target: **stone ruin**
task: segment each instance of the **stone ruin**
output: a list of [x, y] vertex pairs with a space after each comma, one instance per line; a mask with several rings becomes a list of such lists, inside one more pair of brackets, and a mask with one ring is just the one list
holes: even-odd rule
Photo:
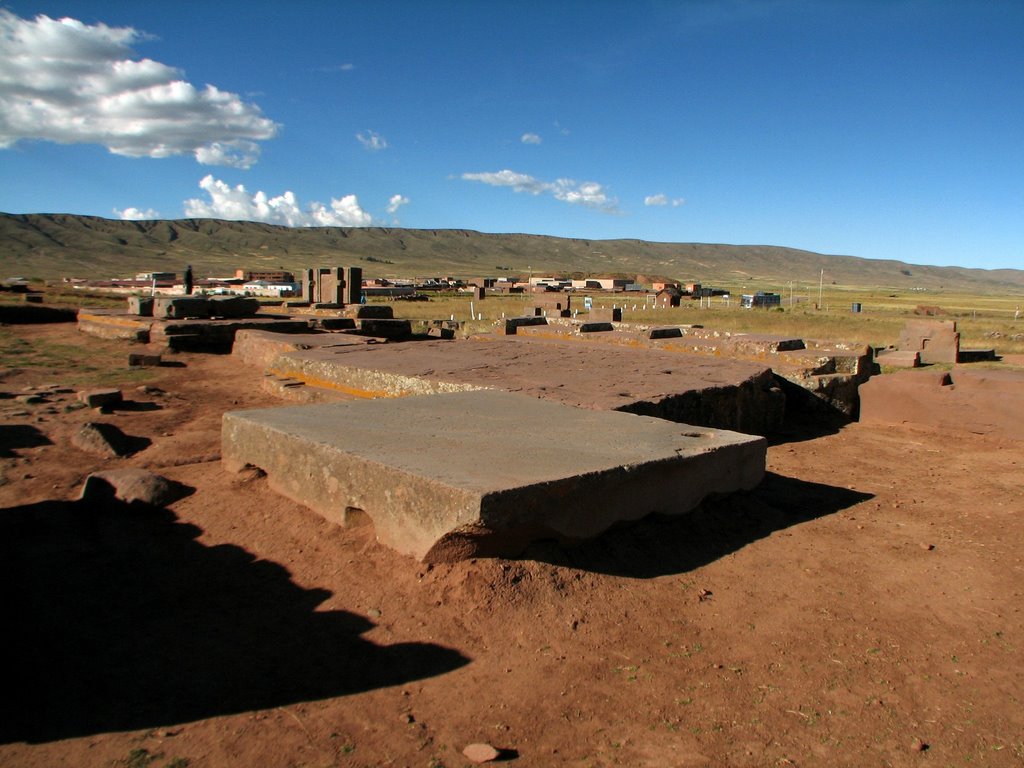
[[996, 359], [995, 350], [961, 350], [959, 333], [956, 321], [934, 320], [909, 320], [901, 330], [896, 348], [879, 350], [876, 356], [878, 364], [892, 367], [913, 368], [921, 365], [942, 364], [953, 364]]
[[[574, 318], [569, 294], [540, 294], [534, 314], [505, 320], [496, 330], [451, 344], [452, 328], [435, 322], [432, 335], [413, 336], [409, 320], [396, 320], [389, 306], [359, 304], [360, 270], [322, 267], [303, 272], [303, 302], [290, 302], [290, 308], [309, 307], [307, 315], [266, 315], [255, 301], [230, 297], [132, 298], [129, 314], [81, 311], [79, 321], [143, 340], [163, 339], [218, 338], [243, 363], [260, 368], [267, 389], [303, 405], [224, 414], [222, 456], [229, 471], [252, 465], [265, 471], [273, 488], [343, 525], [372, 520], [381, 541], [429, 563], [481, 555], [515, 556], [539, 537], [573, 541], [598, 534], [615, 524], [655, 513], [683, 514], [708, 496], [751, 489], [765, 473], [765, 436], [780, 427], [786, 407], [812, 402], [853, 417], [858, 407], [858, 389], [872, 373], [872, 357], [867, 347], [823, 344], [784, 336], [721, 333], [695, 326], [625, 327], [614, 310], [595, 310]], [[937, 356], [959, 341], [954, 324], [930, 331], [921, 346]], [[578, 435], [572, 450], [542, 437], [553, 432]], [[869, 393], [867, 419], [886, 418]]]
[[301, 281], [301, 297], [303, 302], [318, 308], [343, 308], [348, 304], [360, 304], [362, 297], [362, 269], [358, 267], [319, 267], [303, 270]]
[[[516, 557], [533, 541], [541, 538], [572, 542], [596, 536], [617, 523], [639, 519], [653, 513], [676, 515], [688, 512], [709, 495], [754, 488], [765, 474], [765, 439], [722, 430], [699, 429], [654, 418], [575, 408], [519, 394], [487, 390], [445, 394], [226, 413], [223, 425], [223, 463], [230, 472], [253, 466], [265, 471], [272, 488], [341, 525], [359, 524], [369, 517], [380, 542], [424, 562], [443, 562], [479, 556]], [[573, 451], [537, 436], [543, 432], [580, 436]]]

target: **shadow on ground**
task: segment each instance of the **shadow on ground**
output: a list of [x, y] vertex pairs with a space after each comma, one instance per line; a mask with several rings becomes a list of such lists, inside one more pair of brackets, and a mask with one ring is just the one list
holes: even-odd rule
[[872, 494], [791, 478], [768, 472], [760, 485], [752, 491], [707, 501], [691, 513], [676, 517], [652, 516], [628, 526], [612, 530], [595, 539], [573, 546], [566, 546], [547, 541], [533, 544], [522, 557], [598, 573], [635, 578], [650, 578], [688, 572], [716, 560], [777, 531], [837, 512], [872, 498]]
[[47, 445], [52, 445], [52, 441], [37, 428], [31, 425], [23, 424], [0, 425], [0, 458], [9, 458], [17, 456], [16, 449], [36, 447]]
[[133, 730], [353, 693], [446, 673], [470, 662], [456, 650], [422, 642], [379, 646], [358, 636], [374, 626], [367, 618], [341, 610], [315, 611], [330, 592], [296, 586], [285, 568], [230, 545], [208, 547], [196, 541], [199, 529], [181, 523], [167, 510], [116, 503], [97, 510], [86, 502], [48, 502], [0, 510], [0, 589], [5, 623], [4, 717], [0, 719], [0, 742], [41, 742], [108, 731]]

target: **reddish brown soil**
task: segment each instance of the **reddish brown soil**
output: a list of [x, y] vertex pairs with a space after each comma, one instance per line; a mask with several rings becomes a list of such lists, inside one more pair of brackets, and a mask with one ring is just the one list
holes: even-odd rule
[[[64, 409], [70, 393], [33, 406], [0, 399], [0, 546], [5, 622], [0, 764], [23, 766], [464, 766], [463, 747], [489, 741], [512, 764], [533, 766], [1024, 765], [1024, 513], [1022, 443], [966, 435], [853, 424], [817, 437], [795, 427], [769, 450], [769, 476], [756, 491], [708, 504], [685, 520], [650, 520], [570, 551], [541, 545], [522, 561], [481, 560], [430, 569], [375, 544], [371, 527], [342, 530], [269, 491], [260, 477], [226, 475], [219, 466], [219, 415], [227, 409], [275, 404], [259, 387], [259, 375], [225, 356], [181, 355], [154, 376], [163, 393], [125, 392], [136, 404], [106, 416]], [[166, 510], [98, 509], [72, 503], [89, 471], [121, 465], [149, 467], [196, 490]], [[100, 460], [68, 445], [71, 431], [86, 420], [109, 421], [153, 444], [125, 460]], [[79, 336], [71, 325], [16, 327], [19, 337], [95, 346], [94, 365], [122, 366], [128, 348]], [[6, 372], [2, 392], [62, 380], [63, 371]]]

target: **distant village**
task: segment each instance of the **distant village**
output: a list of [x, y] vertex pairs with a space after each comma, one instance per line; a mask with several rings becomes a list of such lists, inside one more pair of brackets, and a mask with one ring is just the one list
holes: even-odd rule
[[[501, 294], [597, 292], [653, 294], [654, 304], [664, 307], [680, 307], [683, 301], [709, 300], [717, 296], [728, 302], [731, 297], [728, 291], [692, 282], [647, 281], [640, 275], [636, 279], [593, 277], [581, 279], [553, 276], [458, 278], [448, 276], [419, 278], [374, 278], [361, 280], [362, 298], [381, 297], [396, 299], [409, 299], [441, 293], [463, 292], [480, 296], [485, 292]], [[235, 295], [282, 299], [298, 299], [302, 294], [301, 285], [292, 272], [281, 270], [255, 270], [237, 269], [234, 276], [197, 278], [192, 285], [192, 293], [207, 295]], [[98, 280], [64, 278], [74, 288], [125, 294], [178, 295], [187, 293], [184, 276], [173, 272], [154, 272], [137, 273], [133, 278]], [[740, 307], [768, 307], [781, 306], [781, 294], [760, 291], [742, 295]]]

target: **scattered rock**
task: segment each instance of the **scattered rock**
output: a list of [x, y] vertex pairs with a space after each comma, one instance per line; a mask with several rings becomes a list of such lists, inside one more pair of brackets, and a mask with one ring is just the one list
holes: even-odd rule
[[191, 491], [188, 487], [148, 471], [136, 468], [123, 468], [92, 473], [85, 480], [80, 495], [80, 500], [101, 501], [115, 499], [128, 503], [139, 502], [155, 506], [163, 506], [183, 497]]
[[920, 548], [929, 551], [936, 549], [934, 544], [926, 543], [923, 542], [919, 544]]
[[86, 422], [71, 438], [72, 445], [88, 453], [109, 458], [125, 456], [135, 452], [149, 443], [148, 439], [131, 437], [125, 434], [117, 427], [111, 424], [92, 422]]
[[929, 745], [919, 738], [915, 738], [911, 745], [911, 750], [918, 752], [922, 752], [926, 751], [929, 747]]
[[474, 763], [482, 763], [494, 761], [500, 756], [500, 752], [488, 743], [474, 743], [465, 747], [462, 753], [467, 759]]
[[123, 401], [123, 395], [120, 389], [102, 389], [96, 390], [79, 391], [78, 396], [79, 400], [88, 406], [93, 408], [108, 407], [115, 405]]
[[83, 402], [79, 402], [67, 403], [64, 407], [64, 412], [71, 412], [89, 407]]
[[401, 722], [407, 724], [411, 724], [415, 723], [415, 718], [411, 713], [406, 713], [401, 716]]
[[162, 360], [160, 354], [133, 353], [129, 353], [128, 360], [129, 367], [156, 367], [161, 365]]
[[375, 608], [372, 608], [367, 611], [368, 617], [377, 619], [380, 618], [382, 614], [380, 610]]
[[46, 400], [43, 396], [36, 394], [23, 394], [15, 397], [15, 401], [25, 404], [38, 404], [46, 402]]

